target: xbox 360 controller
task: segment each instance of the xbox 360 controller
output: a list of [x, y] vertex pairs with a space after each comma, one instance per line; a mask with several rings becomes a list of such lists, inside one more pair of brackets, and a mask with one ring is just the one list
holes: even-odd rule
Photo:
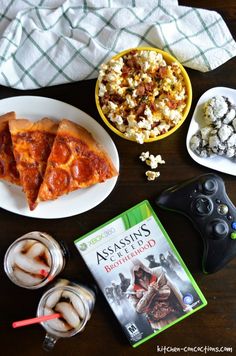
[[195, 227], [200, 233], [203, 239], [204, 244], [203, 261], [203, 271], [206, 273], [212, 273], [218, 271], [228, 263], [236, 254], [236, 208], [230, 200], [225, 190], [224, 182], [221, 177], [213, 173], [209, 173], [194, 178], [179, 185], [176, 185], [164, 191], [157, 197], [155, 201], [158, 206], [168, 210], [179, 212], [187, 216], [192, 222]]

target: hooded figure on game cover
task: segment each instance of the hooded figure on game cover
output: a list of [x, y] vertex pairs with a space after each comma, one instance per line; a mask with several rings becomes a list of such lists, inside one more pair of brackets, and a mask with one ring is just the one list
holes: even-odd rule
[[129, 289], [130, 295], [135, 306], [137, 312], [146, 314], [151, 326], [155, 330], [160, 329], [177, 319], [187, 311], [189, 311], [189, 307], [183, 303], [182, 295], [180, 292], [167, 277], [162, 267], [158, 267], [151, 270], [144, 265], [140, 261], [136, 260], [132, 269], [131, 271], [132, 277], [132, 281]]

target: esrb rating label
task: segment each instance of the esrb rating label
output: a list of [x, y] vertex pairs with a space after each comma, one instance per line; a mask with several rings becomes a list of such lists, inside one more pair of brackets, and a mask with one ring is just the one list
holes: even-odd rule
[[142, 335], [137, 327], [135, 323], [131, 322], [127, 324], [126, 323], [125, 327], [128, 332], [131, 339], [135, 341], [140, 340], [142, 337]]

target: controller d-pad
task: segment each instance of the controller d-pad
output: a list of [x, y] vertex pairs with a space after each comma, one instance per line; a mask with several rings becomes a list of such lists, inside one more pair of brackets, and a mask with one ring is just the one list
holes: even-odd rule
[[211, 213], [213, 210], [213, 204], [211, 200], [208, 197], [204, 196], [199, 196], [194, 200], [192, 204], [192, 208], [193, 212], [197, 214], [198, 215], [203, 216], [211, 214]]

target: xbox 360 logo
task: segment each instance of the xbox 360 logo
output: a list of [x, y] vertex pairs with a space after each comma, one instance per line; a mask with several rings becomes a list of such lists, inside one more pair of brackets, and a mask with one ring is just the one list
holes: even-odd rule
[[83, 243], [79, 245], [79, 249], [82, 251], [85, 251], [87, 248], [88, 247], [86, 243]]
[[183, 302], [188, 305], [191, 305], [193, 303], [194, 299], [192, 294], [190, 293], [186, 293], [183, 297]]

